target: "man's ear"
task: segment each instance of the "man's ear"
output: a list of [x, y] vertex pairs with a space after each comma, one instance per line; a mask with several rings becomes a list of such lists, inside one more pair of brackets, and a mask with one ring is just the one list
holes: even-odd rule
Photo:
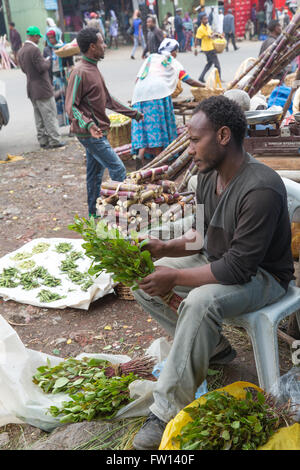
[[217, 137], [217, 141], [220, 145], [224, 146], [229, 144], [231, 137], [231, 131], [229, 127], [225, 126], [223, 126], [218, 130]]

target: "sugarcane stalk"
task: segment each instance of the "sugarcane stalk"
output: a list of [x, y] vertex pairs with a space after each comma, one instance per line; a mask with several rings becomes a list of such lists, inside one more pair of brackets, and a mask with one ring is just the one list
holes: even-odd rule
[[265, 74], [262, 80], [257, 84], [256, 89], [255, 87], [251, 93], [249, 90], [249, 96], [251, 97], [255, 95], [265, 84], [269, 82], [269, 80], [279, 72], [295, 58], [300, 52], [300, 41], [299, 41], [280, 59], [275, 61], [277, 62], [274, 64], [274, 68], [269, 70], [269, 72]]
[[123, 197], [129, 199], [133, 199], [137, 198], [139, 193], [135, 192], [127, 191], [122, 191], [116, 192], [115, 190], [109, 189], [101, 189], [100, 191], [100, 195], [103, 196], [112, 196]]
[[162, 191], [163, 193], [174, 194], [176, 191], [176, 185], [173, 181], [167, 180], [161, 180], [156, 183], [162, 187]]
[[192, 157], [189, 153], [187, 148], [184, 153], [173, 162], [169, 167], [166, 173], [166, 179], [171, 179], [175, 177], [178, 173], [181, 170], [189, 163]]
[[193, 160], [192, 162], [188, 168], [181, 183], [178, 188], [178, 191], [181, 192], [186, 188], [191, 177], [197, 174], [198, 170], [198, 168]]
[[248, 90], [249, 96], [253, 96], [255, 89], [263, 78], [264, 75], [267, 74], [271, 65], [277, 58], [280, 51], [284, 49], [289, 41], [289, 37], [291, 37], [298, 27], [300, 22], [300, 12], [294, 16], [284, 32], [278, 37], [270, 47], [270, 52], [267, 53], [265, 58], [262, 61], [258, 73], [256, 73], [253, 80], [250, 80], [250, 86], [248, 86]]
[[155, 194], [153, 190], [147, 190], [149, 191], [144, 191], [140, 194], [139, 198], [139, 202], [142, 203], [154, 197]]
[[157, 204], [161, 204], [165, 203], [170, 204], [176, 202], [180, 196], [178, 192], [177, 192], [173, 194], [167, 194], [163, 193], [160, 197], [155, 199], [154, 202]]
[[149, 163], [143, 167], [142, 166], [142, 170], [146, 170], [154, 165], [159, 164], [163, 161], [167, 161], [170, 157], [170, 155], [175, 149], [177, 154], [178, 149], [184, 144], [188, 138], [188, 132], [186, 129], [186, 131], [182, 133], [182, 134], [169, 144], [169, 146], [165, 149], [156, 157]]
[[154, 191], [155, 196], [160, 196], [162, 194], [163, 190], [163, 189], [159, 184], [159, 182], [155, 183], [157, 184], [145, 184], [144, 187], [145, 190], [150, 190]]
[[227, 90], [233, 89], [241, 80], [243, 78], [255, 67], [256, 67], [259, 62], [260, 62], [263, 55], [263, 54], [256, 59], [254, 63], [250, 64], [247, 69], [232, 82], [228, 85]]
[[110, 181], [103, 182], [101, 186], [101, 189], [114, 190], [123, 191], [140, 192], [143, 188], [139, 185], [138, 185], [131, 183], [121, 183], [117, 181], [109, 180]]
[[131, 178], [138, 183], [144, 182], [148, 180], [153, 181], [162, 175], [166, 173], [168, 169], [168, 165], [165, 165], [160, 167], [147, 169], [148, 170], [141, 170], [137, 172], [135, 172], [131, 174]]

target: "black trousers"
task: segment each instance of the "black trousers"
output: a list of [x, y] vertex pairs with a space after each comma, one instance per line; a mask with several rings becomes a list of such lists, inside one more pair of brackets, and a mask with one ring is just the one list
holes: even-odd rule
[[228, 52], [229, 40], [231, 39], [233, 47], [234, 47], [234, 50], [238, 49], [237, 48], [235, 41], [235, 37], [234, 33], [225, 33], [225, 38], [227, 42], [226, 49]]
[[204, 68], [198, 80], [204, 82], [205, 76], [209, 69], [214, 65], [217, 69], [219, 73], [219, 75], [221, 80], [221, 69], [219, 60], [217, 54], [215, 50], [210, 50], [212, 51], [204, 51], [205, 54], [207, 59], [207, 63]]

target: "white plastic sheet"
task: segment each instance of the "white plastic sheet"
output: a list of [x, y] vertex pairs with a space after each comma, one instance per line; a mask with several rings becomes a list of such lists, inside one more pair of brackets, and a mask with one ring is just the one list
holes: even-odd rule
[[[61, 424], [58, 418], [53, 417], [46, 412], [52, 406], [60, 406], [62, 402], [70, 399], [67, 394], [46, 394], [36, 385], [31, 381], [38, 367], [46, 364], [48, 358], [54, 367], [64, 359], [26, 348], [15, 331], [0, 314], [0, 426], [12, 423], [26, 423], [39, 428], [46, 432], [50, 432]], [[135, 400], [119, 410], [115, 418], [125, 418], [143, 416], [147, 416], [149, 412], [149, 407], [153, 402], [152, 392], [155, 386], [155, 382], [143, 380], [137, 380], [130, 385], [130, 396]], [[163, 338], [154, 342], [146, 353], [158, 360], [164, 360], [169, 349]], [[92, 354], [82, 353], [76, 358], [89, 357], [94, 357], [107, 360], [114, 364], [129, 362], [131, 357], [124, 355], [100, 354]]]
[[[59, 267], [61, 261], [65, 259], [66, 254], [55, 252], [55, 246], [61, 243], [72, 243], [73, 249], [84, 253], [82, 247], [83, 239], [48, 238], [40, 238], [31, 241], [15, 251], [6, 255], [0, 259], [0, 274], [4, 268], [15, 267], [26, 273], [26, 269], [20, 269], [20, 265], [23, 261], [15, 261], [12, 259], [18, 253], [31, 253], [33, 248], [39, 243], [47, 243], [51, 245], [45, 253], [34, 254], [29, 260], [35, 261], [35, 267], [42, 266], [48, 269], [49, 273], [54, 276], [61, 279], [61, 285], [54, 288], [50, 288], [43, 286], [27, 291], [20, 286], [13, 288], [6, 288], [0, 287], [0, 296], [5, 300], [13, 300], [17, 302], [42, 307], [62, 309], [69, 307], [88, 310], [90, 303], [112, 292], [114, 284], [111, 275], [107, 273], [102, 273], [97, 277], [93, 277], [94, 283], [86, 292], [81, 289], [81, 287], [71, 282], [68, 278], [66, 274], [62, 274]], [[41, 288], [55, 292], [65, 298], [49, 303], [41, 303], [37, 295]], [[78, 270], [84, 272], [88, 270], [93, 260], [85, 256], [77, 260]]]

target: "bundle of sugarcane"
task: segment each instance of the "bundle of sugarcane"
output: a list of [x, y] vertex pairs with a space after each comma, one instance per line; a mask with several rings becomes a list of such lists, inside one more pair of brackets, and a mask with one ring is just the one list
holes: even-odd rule
[[300, 10], [294, 16], [289, 24], [279, 37], [260, 55], [257, 61], [253, 64], [239, 77], [233, 82], [231, 84], [229, 88], [237, 87], [242, 78], [243, 78], [253, 70], [253, 71], [246, 83], [242, 86], [240, 88], [247, 92], [251, 98], [267, 83], [281, 71], [296, 57], [300, 54], [300, 35], [298, 30], [300, 27]]
[[143, 188], [139, 185], [133, 183], [129, 180], [125, 180], [124, 182], [120, 182], [112, 180], [108, 180], [108, 181], [102, 183], [101, 188], [102, 189], [115, 190], [118, 194], [120, 190], [121, 191], [124, 192], [128, 191], [135, 192], [140, 192]]
[[195, 199], [193, 194], [190, 194], [190, 195], [182, 197], [180, 199], [177, 203], [170, 206], [170, 209], [165, 212], [162, 216], [162, 220], [163, 222], [179, 220], [177, 219], [181, 217], [188, 214], [186, 214], [187, 209], [192, 209], [192, 206], [196, 205], [195, 204]]
[[161, 188], [163, 193], [172, 194], [174, 194], [176, 191], [176, 185], [173, 181], [167, 180], [161, 180], [157, 181], [157, 186], [158, 184]]
[[168, 169], [168, 165], [163, 165], [163, 166], [152, 168], [152, 167], [148, 169], [144, 170], [142, 169], [138, 171], [134, 172], [133, 172], [129, 175], [131, 180], [136, 184], [149, 183], [159, 180], [167, 173]]
[[182, 181], [178, 187], [178, 191], [181, 192], [185, 190], [189, 182], [190, 178], [198, 173], [198, 168], [193, 160], [186, 172]]

